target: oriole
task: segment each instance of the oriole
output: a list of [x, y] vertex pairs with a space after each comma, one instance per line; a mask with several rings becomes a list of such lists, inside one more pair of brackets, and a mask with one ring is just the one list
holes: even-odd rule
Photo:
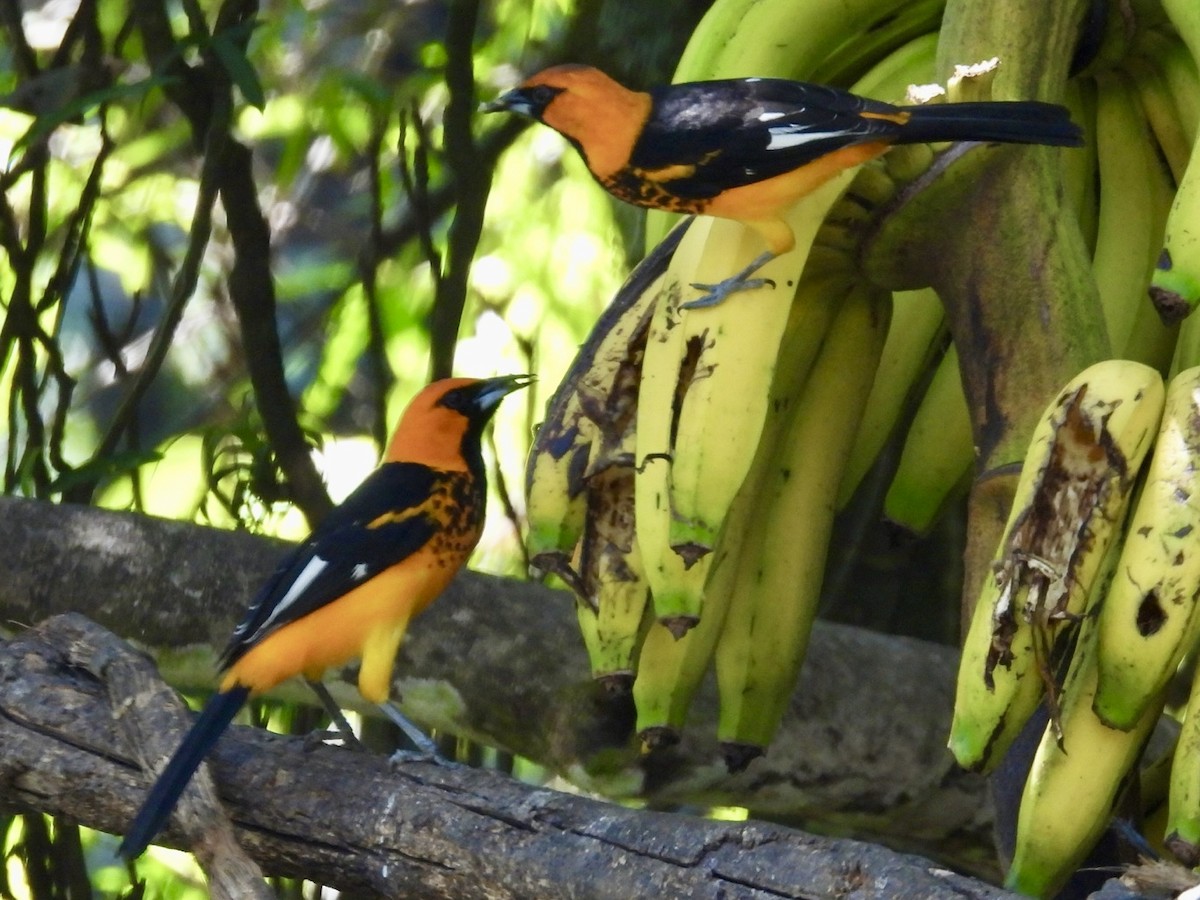
[[519, 375], [480, 380], [458, 378], [436, 381], [417, 394], [400, 419], [380, 466], [298, 546], [288, 554], [259, 592], [221, 655], [222, 682], [149, 792], [117, 853], [129, 860], [139, 855], [163, 826], [192, 775], [249, 696], [269, 690], [295, 674], [316, 681], [327, 669], [361, 656], [358, 688], [366, 700], [382, 704], [388, 696], [394, 659], [410, 619], [425, 609], [445, 588], [470, 555], [482, 532], [487, 484], [481, 454], [481, 432], [505, 395], [530, 383], [531, 376]]
[[760, 233], [768, 250], [741, 272], [715, 286], [709, 298], [688, 305], [709, 305], [746, 286], [746, 278], [773, 257], [794, 247], [794, 235], [782, 216], [791, 205], [841, 171], [877, 157], [893, 144], [950, 141], [974, 141], [1078, 146], [1083, 140], [1066, 107], [1037, 101], [951, 103], [898, 107], [823, 85], [768, 78], [747, 78], [658, 86], [644, 93], [629, 90], [596, 68], [578, 65], [561, 65], [544, 70], [482, 108], [489, 112], [505, 110], [527, 115], [557, 130], [575, 146], [598, 182], [617, 198], [644, 207], [735, 219]]

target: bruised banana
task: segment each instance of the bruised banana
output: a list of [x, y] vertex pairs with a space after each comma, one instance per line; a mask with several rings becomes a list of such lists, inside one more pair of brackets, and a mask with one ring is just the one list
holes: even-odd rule
[[[853, 178], [853, 172], [842, 174], [800, 201], [789, 212], [786, 218], [796, 237], [796, 249], [770, 260], [756, 275], [769, 283], [716, 306], [683, 310], [679, 327], [686, 352], [679, 358], [681, 371], [690, 366], [690, 379], [678, 398], [678, 414], [671, 440], [668, 465], [644, 483], [656, 491], [651, 514], [659, 521], [654, 531], [660, 533], [662, 520], [666, 519], [667, 547], [652, 544], [647, 534], [639, 538], [653, 592], [656, 615], [676, 633], [691, 626], [702, 614], [702, 596], [716, 539], [729, 508], [752, 462], [769, 406], [769, 393], [778, 358], [781, 338], [809, 250], [827, 211]], [[736, 271], [754, 258], [761, 246], [758, 235], [736, 222], [714, 221], [693, 281], [703, 283], [714, 273]], [[684, 296], [690, 298], [697, 289], [689, 285]], [[666, 471], [665, 504], [661, 476]], [[643, 508], [639, 499], [639, 534]]]
[[727, 767], [733, 772], [743, 768], [769, 745], [789, 704], [817, 610], [837, 495], [885, 341], [891, 308], [891, 293], [855, 281], [841, 300], [816, 359], [787, 415], [754, 486], [755, 503], [741, 557], [721, 585], [731, 598], [724, 628], [718, 639], [715, 656], [720, 705], [718, 736]]
[[1101, 719], [1115, 728], [1129, 729], [1142, 720], [1148, 708], [1162, 703], [1163, 692], [1187, 652], [1195, 645], [1200, 622], [1200, 550], [1195, 543], [1200, 532], [1200, 367], [1193, 367], [1175, 376], [1167, 388], [1163, 417], [1147, 472], [1110, 587], [1099, 614], [1098, 684], [1094, 709]]
[[732, 593], [720, 585], [748, 548], [747, 539], [750, 524], [758, 512], [757, 484], [787, 412], [798, 397], [848, 282], [846, 275], [812, 277], [806, 274], [797, 288], [780, 348], [780, 362], [770, 389], [770, 403], [753, 463], [730, 507], [714, 553], [704, 597], [704, 613], [697, 625], [677, 640], [662, 624], [652, 624], [643, 644], [634, 687], [638, 733], [649, 750], [677, 743], [693, 696], [712, 659], [715, 644], [724, 627]]
[[702, 587], [703, 572], [687, 565], [670, 547], [669, 492], [671, 457], [683, 396], [691, 384], [699, 354], [699, 343], [686, 341], [683, 320], [689, 311], [682, 307], [692, 279], [703, 261], [708, 239], [717, 220], [707, 217], [696, 218], [671, 258], [660, 296], [655, 304], [648, 332], [637, 399], [635, 453], [635, 529], [638, 548], [658, 619], [666, 621], [672, 633], [678, 638], [697, 622], [698, 609], [681, 612], [665, 605], [673, 590], [693, 594]]
[[[1094, 616], [1086, 616], [1062, 687], [1057, 728], [1050, 722], [1043, 733], [1021, 799], [1013, 858], [1005, 883], [1008, 888], [1033, 897], [1053, 897], [1088, 854], [1112, 818], [1122, 788], [1160, 714], [1163, 698], [1145, 709], [1128, 731], [1110, 728], [1097, 717], [1092, 707], [1097, 683], [1097, 624]], [[1109, 546], [1105, 566], [1112, 567], [1119, 545]]]
[[579, 575], [583, 590], [584, 608], [578, 611], [579, 616], [592, 615], [595, 620], [586, 641], [592, 676], [613, 693], [623, 693], [631, 687], [636, 670], [637, 657], [646, 629], [649, 594], [634, 533], [634, 473], [631, 448], [625, 459], [616, 461], [587, 480], [587, 520], [579, 554]]
[[[949, 748], [963, 768], [987, 771], [997, 763], [1038, 704], [1070, 642], [1109, 547], [1116, 538], [1139, 468], [1156, 432], [1164, 401], [1163, 381], [1157, 371], [1140, 363], [1114, 359], [1097, 363], [1072, 378], [1044, 412], [1032, 435], [1004, 533], [974, 610], [961, 655]], [[1057, 690], [1047, 694], [1053, 727], [1057, 722]]]
[[547, 406], [546, 418], [538, 428], [527, 461], [525, 484], [527, 528], [526, 546], [533, 566], [559, 575], [577, 590], [581, 589], [571, 559], [585, 528], [588, 474], [602, 467], [611, 447], [620, 440], [632, 411], [630, 406], [644, 348], [649, 321], [671, 257], [686, 228], [685, 222], [636, 267], [595, 325]]

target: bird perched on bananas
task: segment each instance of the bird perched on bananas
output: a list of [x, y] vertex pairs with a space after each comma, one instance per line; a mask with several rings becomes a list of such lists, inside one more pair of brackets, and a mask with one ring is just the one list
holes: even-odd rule
[[482, 430], [506, 395], [531, 383], [531, 375], [514, 375], [481, 380], [458, 378], [436, 381], [417, 394], [400, 419], [380, 466], [301, 543], [287, 556], [259, 592], [221, 656], [222, 682], [149, 792], [118, 851], [127, 860], [138, 856], [163, 826], [192, 775], [249, 696], [264, 692], [296, 674], [315, 682], [327, 669], [361, 657], [358, 687], [365, 700], [381, 705], [388, 697], [394, 660], [408, 623], [442, 593], [478, 542], [484, 521], [486, 480], [481, 453]]
[[759, 232], [768, 249], [737, 274], [709, 287], [709, 294], [688, 306], [714, 305], [733, 292], [762, 285], [749, 277], [770, 259], [792, 249], [795, 237], [782, 216], [790, 206], [843, 170], [876, 158], [894, 144], [954, 141], [970, 141], [1079, 146], [1082, 133], [1063, 106], [1036, 101], [1004, 101], [895, 106], [827, 86], [772, 78], [742, 78], [659, 86], [644, 92], [630, 90], [594, 67], [570, 64], [548, 68], [481, 108], [488, 112], [507, 110], [532, 117], [557, 130], [575, 146], [599, 183], [620, 200], [644, 207], [734, 219]]

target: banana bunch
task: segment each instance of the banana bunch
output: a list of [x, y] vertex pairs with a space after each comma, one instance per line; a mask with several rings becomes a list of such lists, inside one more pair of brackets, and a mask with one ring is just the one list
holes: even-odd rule
[[[765, 285], [715, 307], [689, 308], [704, 284], [737, 272], [761, 252], [760, 238], [737, 223], [701, 217], [657, 243], [594, 329], [548, 407], [527, 465], [528, 552], [535, 567], [560, 575], [580, 597], [577, 610], [594, 675], [617, 688], [633, 680], [638, 732], [649, 749], [678, 741], [695, 688], [715, 660], [722, 697], [720, 735], [730, 768], [740, 768], [768, 745], [791, 695], [818, 603], [832, 519], [899, 425], [947, 345], [941, 305], [931, 290], [907, 292], [898, 299], [865, 283], [855, 268], [858, 234], [876, 211], [934, 161], [930, 147], [908, 147], [879, 162], [839, 177], [800, 202], [789, 215], [797, 246], [760, 270]], [[828, 78], [865, 77], [854, 89], [901, 101], [909, 84], [932, 78], [942, 0], [850, 0], [831, 18], [819, 3], [788, 10], [744, 0], [717, 0], [697, 29], [679, 66], [677, 81], [753, 75], [806, 78], [823, 65], [839, 71]], [[670, 219], [654, 213], [647, 228], [652, 240], [665, 234]]]

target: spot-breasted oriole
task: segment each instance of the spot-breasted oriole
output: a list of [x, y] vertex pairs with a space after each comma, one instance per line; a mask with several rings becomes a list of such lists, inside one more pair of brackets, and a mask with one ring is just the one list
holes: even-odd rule
[[895, 106], [827, 86], [772, 78], [746, 78], [659, 86], [642, 93], [630, 90], [595, 68], [578, 65], [561, 65], [544, 70], [482, 108], [489, 112], [505, 110], [527, 115], [557, 130], [579, 150], [594, 177], [614, 196], [638, 206], [735, 219], [760, 233], [768, 250], [741, 272], [715, 286], [711, 296], [688, 305], [709, 305], [746, 286], [746, 278], [770, 259], [793, 248], [794, 235], [782, 216], [791, 205], [841, 171], [877, 157], [893, 144], [950, 141], [971, 141], [1079, 146], [1083, 137], [1064, 106], [1036, 101], [980, 102]]
[[381, 705], [388, 697], [394, 659], [409, 621], [438, 597], [466, 561], [482, 533], [487, 485], [481, 453], [482, 430], [505, 395], [530, 383], [531, 376], [519, 375], [480, 380], [459, 378], [436, 381], [419, 392], [402, 415], [380, 466], [299, 545], [288, 554], [259, 592], [221, 655], [222, 681], [150, 791], [117, 852], [127, 860], [138, 856], [163, 826], [192, 775], [249, 696], [264, 692], [298, 673], [315, 682], [326, 670], [361, 656], [358, 688], [367, 700]]

